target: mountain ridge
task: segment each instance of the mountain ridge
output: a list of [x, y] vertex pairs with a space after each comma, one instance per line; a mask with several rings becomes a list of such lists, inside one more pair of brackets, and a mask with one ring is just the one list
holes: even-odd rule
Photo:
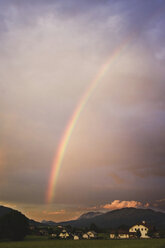
[[93, 211], [92, 212], [88, 212], [83, 214], [78, 218], [79, 220], [82, 219], [89, 219], [100, 215], [104, 213], [100, 212], [97, 212]]
[[91, 218], [85, 219], [80, 219], [63, 222], [58, 223], [58, 224], [63, 225], [70, 225], [76, 227], [88, 227], [93, 223], [97, 226], [101, 228], [116, 228], [122, 225], [132, 226], [132, 225], [145, 221], [149, 224], [154, 225], [160, 228], [165, 228], [165, 213], [158, 211], [157, 211], [150, 209], [130, 208], [121, 208], [123, 209], [118, 209], [110, 211], [107, 212]]
[[[140, 222], [145, 221], [149, 224], [153, 225], [159, 228], [165, 228], [165, 213], [160, 211], [156, 211], [152, 209], [130, 208], [121, 208], [123, 209], [118, 209], [106, 212], [107, 213], [95, 212], [88, 212], [81, 215], [78, 219], [74, 220], [67, 221], [61, 222], [48, 221], [44, 220], [45, 221], [39, 222], [35, 221], [28, 218], [29, 222], [30, 223], [28, 224], [40, 226], [38, 225], [56, 226], [61, 225], [65, 226], [70, 225], [74, 227], [79, 227], [83, 228], [86, 227], [90, 227], [91, 224], [94, 224], [100, 228], [116, 228], [123, 225], [131, 226]], [[0, 217], [12, 211], [16, 211], [19, 212], [19, 211], [8, 207], [2, 206], [0, 206]]]

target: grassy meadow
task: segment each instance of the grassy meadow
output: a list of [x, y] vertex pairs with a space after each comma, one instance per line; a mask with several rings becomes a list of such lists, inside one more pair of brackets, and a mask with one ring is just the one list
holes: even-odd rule
[[41, 239], [29, 238], [24, 241], [16, 242], [0, 242], [0, 248], [165, 248], [165, 239], [161, 239], [143, 240], [80, 240], [76, 241], [72, 240], [53, 240]]

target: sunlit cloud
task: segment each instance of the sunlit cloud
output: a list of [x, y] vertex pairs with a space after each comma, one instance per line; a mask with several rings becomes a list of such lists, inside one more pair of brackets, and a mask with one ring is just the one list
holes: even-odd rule
[[129, 207], [138, 207], [142, 206], [142, 203], [137, 201], [126, 201], [114, 200], [114, 201], [108, 204], [103, 205], [103, 208], [106, 209], [112, 210], [117, 209]]

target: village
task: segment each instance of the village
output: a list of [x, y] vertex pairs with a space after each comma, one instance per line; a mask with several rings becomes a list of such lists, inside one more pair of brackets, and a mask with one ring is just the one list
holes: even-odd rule
[[124, 226], [126, 225], [121, 226], [117, 229], [103, 230], [98, 229], [95, 224], [91, 224], [91, 228], [84, 228], [86, 229], [71, 227], [70, 225], [66, 226], [62, 226], [62, 225], [51, 227], [53, 226], [42, 226], [38, 227], [31, 225], [30, 227], [30, 231], [32, 235], [42, 236], [46, 236], [50, 239], [54, 239], [67, 240], [69, 239], [74, 240], [81, 240], [102, 239], [144, 239], [155, 238], [159, 238], [163, 237], [164, 235], [162, 236], [161, 232], [157, 231], [156, 227], [151, 225], [149, 225], [144, 221], [141, 222], [130, 227]]

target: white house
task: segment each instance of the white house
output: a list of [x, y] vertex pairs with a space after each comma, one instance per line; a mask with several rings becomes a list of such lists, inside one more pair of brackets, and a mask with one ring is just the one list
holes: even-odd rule
[[116, 233], [112, 232], [110, 234], [110, 239], [115, 239], [115, 234]]
[[149, 238], [149, 236], [147, 234], [149, 229], [146, 225], [145, 221], [143, 221], [142, 224], [137, 224], [131, 227], [129, 230], [130, 233], [136, 233], [139, 229], [141, 233], [141, 238]]
[[120, 233], [119, 231], [118, 237], [121, 239], [125, 239], [129, 238], [129, 232], [125, 231], [121, 231]]
[[89, 231], [81, 236], [83, 237], [81, 238], [86, 239], [92, 239], [97, 237], [97, 233], [93, 231]]
[[86, 233], [82, 235], [83, 239], [89, 239], [89, 237], [87, 233]]
[[87, 231], [87, 235], [90, 237], [88, 238], [96, 238], [97, 234], [97, 233], [93, 231], [89, 231], [88, 233]]
[[59, 235], [60, 238], [65, 239], [69, 237], [69, 233], [65, 230], [63, 230]]
[[112, 230], [110, 234], [110, 238], [113, 239], [122, 239], [135, 238], [137, 237], [136, 234], [138, 230], [140, 231], [141, 235], [140, 239], [141, 238], [149, 238], [149, 236], [147, 235], [149, 228], [146, 224], [144, 220], [141, 224], [137, 224], [133, 226], [130, 229], [129, 227], [129, 231], [125, 230]]
[[57, 236], [58, 235], [54, 233], [52, 234], [51, 235], [52, 238], [56, 238]]
[[80, 239], [78, 235], [74, 235], [74, 240], [79, 240]]
[[117, 230], [119, 231], [112, 230], [110, 234], [110, 239], [117, 239], [115, 238], [120, 239], [128, 239], [129, 237], [129, 232], [125, 230]]

